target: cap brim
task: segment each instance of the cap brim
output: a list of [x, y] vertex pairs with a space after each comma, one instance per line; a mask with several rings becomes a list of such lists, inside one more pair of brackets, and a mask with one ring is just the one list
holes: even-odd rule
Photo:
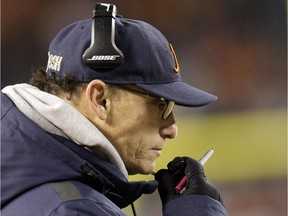
[[137, 84], [135, 85], [147, 91], [156, 95], [164, 98], [171, 101], [175, 102], [175, 104], [182, 106], [193, 107], [197, 107], [206, 105], [218, 99], [217, 98], [216, 96], [196, 88], [182, 82], [173, 82], [175, 83], [159, 84]]

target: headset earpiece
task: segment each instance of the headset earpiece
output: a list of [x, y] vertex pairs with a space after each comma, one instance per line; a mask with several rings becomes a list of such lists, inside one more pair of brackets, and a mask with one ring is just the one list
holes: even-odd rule
[[94, 69], [98, 69], [113, 68], [120, 66], [124, 60], [124, 56], [121, 50], [116, 46], [115, 41], [115, 19], [117, 12], [116, 6], [112, 4], [97, 3], [94, 11], [93, 12], [93, 20], [91, 34], [91, 43], [89, 48], [83, 54], [82, 58], [85, 64]]

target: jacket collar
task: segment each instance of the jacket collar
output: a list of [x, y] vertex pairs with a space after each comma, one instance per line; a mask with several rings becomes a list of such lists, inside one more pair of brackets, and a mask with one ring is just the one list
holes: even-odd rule
[[[82, 182], [92, 187], [109, 198], [113, 202], [121, 208], [125, 207], [133, 202], [143, 194], [148, 193], [153, 193], [159, 184], [155, 181], [147, 182], [142, 181], [138, 182], [128, 182], [126, 177], [117, 166], [93, 152], [78, 144], [64, 137], [46, 132], [28, 118], [14, 106], [14, 104], [5, 96], [1, 94], [1, 120], [3, 136], [0, 138], [3, 141], [1, 151], [2, 151], [1, 164], [2, 173], [1, 178], [2, 193], [1, 206], [6, 204], [17, 197], [21, 194], [39, 185], [50, 182], [74, 180]], [[14, 156], [17, 152], [17, 157]]]
[[[120, 171], [117, 167], [106, 160], [99, 157], [92, 152], [76, 144], [69, 140], [59, 136], [53, 135], [64, 145], [71, 150], [81, 158], [78, 164], [83, 176], [82, 181], [95, 189], [104, 195], [121, 208], [123, 208], [130, 204], [140, 197], [143, 194], [151, 194], [157, 189], [158, 185], [158, 181], [141, 181], [129, 182], [126, 177]], [[83, 157], [86, 160], [82, 160]]]

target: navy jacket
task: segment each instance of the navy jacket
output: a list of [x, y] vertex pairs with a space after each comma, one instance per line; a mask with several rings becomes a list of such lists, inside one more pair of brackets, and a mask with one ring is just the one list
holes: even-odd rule
[[[6, 95], [1, 93], [1, 197], [1, 216], [52, 216], [67, 215], [71, 216], [75, 215], [87, 216], [124, 215], [121, 209], [132, 203], [144, 193], [153, 193], [156, 189], [158, 184], [156, 181], [146, 182], [142, 181], [136, 182], [128, 182], [124, 175], [120, 172], [118, 168], [107, 161], [102, 159], [95, 154], [68, 139], [44, 131], [22, 113], [18, 109]], [[215, 216], [220, 215], [228, 215], [220, 203], [205, 196], [188, 196], [171, 201], [166, 204], [163, 215], [211, 215]]]

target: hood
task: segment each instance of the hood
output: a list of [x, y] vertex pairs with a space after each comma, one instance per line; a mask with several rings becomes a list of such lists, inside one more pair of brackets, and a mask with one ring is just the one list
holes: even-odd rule
[[123, 161], [117, 151], [107, 138], [85, 117], [77, 110], [72, 106], [60, 98], [46, 92], [40, 90], [33, 86], [24, 83], [22, 84], [18, 84], [5, 87], [2, 91], [4, 93], [9, 97], [20, 111], [31, 120], [44, 130], [53, 134], [56, 134], [64, 137], [88, 148], [104, 158], [107, 158], [112, 163], [116, 165], [127, 178], [128, 174]]
[[110, 162], [106, 159], [100, 157], [95, 153], [76, 143], [64, 137], [47, 132], [41, 128], [23, 114], [18, 109], [7, 96], [1, 93], [1, 197], [1, 208], [14, 199], [29, 190], [42, 184], [50, 182], [72, 180], [80, 181], [89, 185], [103, 194], [121, 208], [125, 207], [137, 199], [144, 193], [151, 193], [155, 191], [157, 187], [157, 182], [129, 182], [124, 174], [120, 171], [118, 167]]

